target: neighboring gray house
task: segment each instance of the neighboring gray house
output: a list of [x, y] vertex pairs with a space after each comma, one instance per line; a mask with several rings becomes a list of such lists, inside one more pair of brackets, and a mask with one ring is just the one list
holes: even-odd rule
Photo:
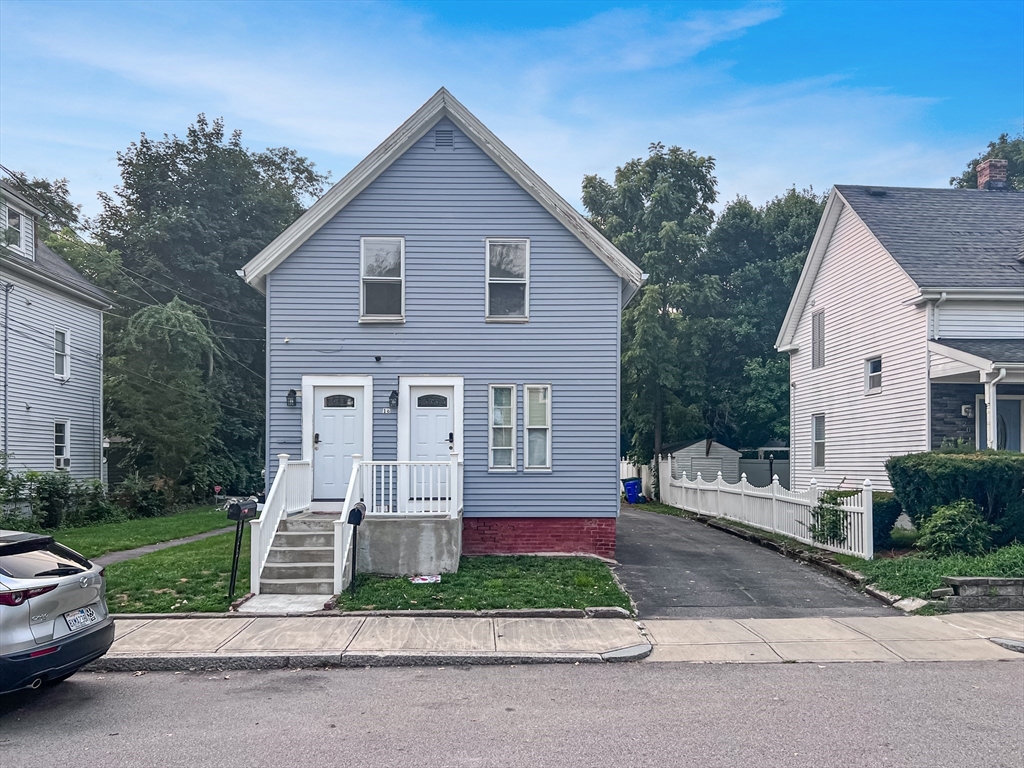
[[[443, 88], [241, 271], [246, 281], [267, 295], [267, 478], [277, 474], [277, 453], [310, 462], [312, 510], [341, 511], [355, 453], [365, 461], [362, 492], [370, 516], [393, 517], [429, 513], [432, 508], [461, 519], [462, 548], [466, 554], [554, 551], [613, 554], [620, 493], [618, 474], [620, 313], [645, 279], [639, 270]], [[447, 469], [455, 453], [458, 473]]]
[[937, 448], [946, 440], [960, 439], [977, 446], [1021, 451], [1024, 387], [1024, 194], [1006, 189], [1006, 162], [992, 159], [978, 167], [983, 188], [974, 190], [836, 186], [832, 191], [776, 345], [791, 356], [791, 468], [793, 489], [805, 489], [812, 477], [823, 485], [858, 484], [869, 477], [875, 488], [890, 488], [883, 463], [891, 456]]
[[105, 294], [37, 239], [37, 220], [41, 212], [12, 186], [0, 181], [0, 225], [6, 236], [0, 247], [0, 304], [2, 331], [2, 367], [0, 379], [0, 448], [7, 456], [9, 466], [14, 472], [62, 470], [79, 479], [103, 479], [102, 426], [103, 310], [111, 305]]

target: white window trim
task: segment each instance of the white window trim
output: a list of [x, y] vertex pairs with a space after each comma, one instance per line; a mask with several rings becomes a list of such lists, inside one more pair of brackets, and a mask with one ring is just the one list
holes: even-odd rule
[[[553, 388], [551, 384], [532, 383], [523, 385], [524, 430], [523, 435], [524, 463], [524, 472], [551, 472], [553, 467], [553, 427], [552, 414]], [[548, 392], [547, 409], [547, 427], [548, 433], [546, 465], [529, 465], [529, 452], [528, 435], [530, 429], [543, 429], [539, 427], [529, 427], [529, 390], [535, 388], [547, 388]]]
[[[55, 419], [53, 422], [53, 429], [51, 432], [51, 436], [53, 444], [54, 471], [71, 471], [71, 421], [68, 419]], [[66, 460], [66, 464], [58, 468], [56, 462], [57, 458], [56, 454], [55, 427], [59, 424], [63, 424], [65, 432], [64, 437], [64, 454], [62, 458]]]
[[[5, 200], [0, 206], [0, 222], [3, 228], [4, 239], [0, 241], [0, 246], [4, 245], [19, 254], [34, 260], [34, 254], [27, 244], [28, 234], [27, 229], [32, 226], [33, 220], [29, 215], [16, 206], [12, 206]], [[19, 236], [17, 244], [6, 245], [6, 234], [9, 211], [13, 211], [20, 217], [19, 230]]]
[[[53, 375], [55, 379], [62, 381], [68, 381], [71, 377], [71, 337], [70, 328], [54, 327], [53, 334]], [[56, 368], [56, 361], [58, 353], [56, 347], [56, 334], [59, 332], [64, 334], [64, 374], [58, 374]]]
[[821, 417], [827, 431], [827, 424], [826, 414], [822, 413], [812, 414], [811, 436], [812, 440], [811, 455], [811, 469], [825, 469], [824, 461], [821, 465], [815, 463], [817, 458], [816, 446], [820, 442], [823, 447], [827, 446], [827, 432], [826, 430], [825, 439], [819, 441], [816, 439], [815, 422], [818, 417]]
[[[984, 450], [986, 447], [980, 444], [982, 420], [982, 407], [985, 406], [985, 397], [983, 393], [976, 395], [975, 402], [975, 445], [978, 450]], [[997, 394], [996, 399], [998, 417], [998, 400], [1021, 400], [1021, 424], [1022, 448], [1024, 448], [1024, 395], [1006, 394]]]
[[868, 357], [864, 361], [864, 389], [865, 395], [876, 394], [882, 392], [882, 377], [884, 373], [884, 365], [878, 374], [880, 382], [878, 386], [874, 387], [871, 386], [871, 375], [870, 366], [873, 361], [878, 360], [881, 364], [883, 356], [879, 354]]
[[[405, 309], [406, 293], [405, 289], [406, 277], [406, 251], [405, 238], [401, 236], [365, 236], [360, 238], [360, 266], [359, 275], [360, 297], [360, 323], [405, 323]], [[365, 261], [365, 242], [370, 241], [392, 241], [399, 240], [401, 252], [400, 258], [401, 272], [401, 315], [367, 315], [365, 309], [365, 283], [367, 279], [364, 275]], [[397, 278], [368, 278], [372, 282], [396, 282]]]
[[[518, 388], [516, 384], [490, 384], [488, 390], [488, 468], [490, 472], [509, 473], [518, 472]], [[512, 395], [511, 411], [512, 417], [511, 427], [512, 435], [512, 466], [495, 466], [493, 462], [493, 430], [495, 426], [493, 422], [494, 402], [494, 391], [498, 388], [506, 388], [511, 389]]]
[[[531, 242], [529, 238], [517, 237], [490, 237], [485, 239], [485, 322], [492, 323], [525, 323], [529, 321], [530, 311], [530, 276], [531, 254]], [[492, 281], [490, 275], [490, 247], [492, 242], [522, 242], [526, 244], [526, 266], [524, 279], [495, 278], [494, 283], [515, 284], [524, 284], [524, 316], [492, 316], [490, 312], [490, 294], [489, 287]]]

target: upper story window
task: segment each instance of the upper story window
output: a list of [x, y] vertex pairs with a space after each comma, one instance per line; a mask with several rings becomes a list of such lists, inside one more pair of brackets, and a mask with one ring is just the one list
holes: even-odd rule
[[32, 246], [34, 238], [33, 225], [33, 219], [3, 201], [0, 205], [0, 225], [3, 229], [3, 239], [2, 243], [7, 249], [34, 260], [34, 250]]
[[487, 285], [486, 306], [486, 316], [488, 321], [526, 321], [529, 315], [529, 239], [514, 239], [496, 238], [486, 240], [487, 259], [486, 274]]
[[60, 379], [65, 380], [70, 379], [69, 331], [55, 328], [53, 340], [54, 370], [54, 377]]
[[388, 322], [404, 320], [404, 237], [363, 237], [361, 241], [361, 320]]
[[824, 335], [825, 331], [824, 320], [824, 311], [820, 310], [812, 314], [812, 368], [819, 368], [824, 366], [825, 362], [825, 342]]
[[882, 357], [878, 357], [870, 358], [865, 361], [865, 393], [881, 392], [882, 384]]

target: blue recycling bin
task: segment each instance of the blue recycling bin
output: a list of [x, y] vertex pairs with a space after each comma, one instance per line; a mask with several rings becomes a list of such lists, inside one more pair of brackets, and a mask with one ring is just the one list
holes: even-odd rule
[[627, 502], [631, 504], [638, 504], [642, 492], [642, 482], [640, 478], [631, 478], [622, 480]]

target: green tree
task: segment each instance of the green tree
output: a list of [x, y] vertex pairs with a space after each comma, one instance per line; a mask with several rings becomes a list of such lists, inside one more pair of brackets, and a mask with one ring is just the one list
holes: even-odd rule
[[973, 189], [977, 187], [977, 168], [981, 161], [988, 159], [1004, 159], [1008, 161], [1007, 174], [1007, 181], [1010, 188], [1016, 190], [1024, 190], [1024, 132], [1011, 139], [1007, 133], [1002, 133], [996, 141], [989, 142], [987, 150], [967, 164], [967, 169], [958, 176], [951, 177], [950, 185], [954, 187]]
[[[311, 162], [285, 147], [255, 153], [243, 146], [240, 131], [226, 135], [222, 120], [209, 121], [201, 114], [183, 137], [166, 135], [158, 141], [145, 135], [117, 156], [122, 180], [113, 195], [100, 194], [103, 209], [91, 228], [111, 258], [83, 253], [83, 260], [104, 286], [116, 293], [121, 314], [132, 315], [154, 305], [162, 305], [159, 323], [182, 333], [194, 333], [197, 323], [205, 328], [205, 337], [196, 335], [197, 344], [206, 351], [204, 374], [196, 380], [183, 362], [181, 388], [203, 388], [216, 403], [218, 413], [211, 436], [201, 438], [205, 453], [191, 454], [190, 462], [203, 461], [218, 474], [210, 479], [234, 490], [248, 490], [258, 485], [263, 452], [264, 368], [264, 298], [238, 278], [237, 271], [302, 213], [308, 200], [321, 194], [328, 177], [317, 172]], [[139, 448], [136, 454], [156, 475], [181, 478], [171, 457], [184, 454]], [[133, 396], [124, 385], [114, 388], [109, 399], [112, 423], [126, 423], [122, 413], [134, 407], [116, 400], [124, 393]], [[132, 338], [131, 322], [115, 316], [110, 318], [110, 336]], [[183, 312], [184, 329], [166, 321], [173, 312]], [[138, 422], [145, 414], [132, 410], [136, 435], [146, 432]], [[151, 396], [160, 391], [161, 383], [152, 383]], [[185, 426], [185, 422], [167, 421], [168, 427]], [[118, 345], [116, 354], [122, 357], [125, 347]]]
[[596, 176], [587, 176], [583, 183], [583, 202], [595, 226], [649, 275], [648, 282], [624, 313], [622, 346], [623, 428], [630, 437], [631, 453], [640, 462], [648, 462], [661, 451], [662, 444], [696, 419], [691, 399], [680, 397], [682, 390], [692, 393], [700, 378], [690, 365], [696, 350], [687, 343], [686, 306], [711, 300], [703, 286], [688, 284], [714, 218], [711, 206], [716, 200], [713, 158], [658, 143], [651, 145], [647, 159], [633, 159], [616, 170], [614, 185]]

